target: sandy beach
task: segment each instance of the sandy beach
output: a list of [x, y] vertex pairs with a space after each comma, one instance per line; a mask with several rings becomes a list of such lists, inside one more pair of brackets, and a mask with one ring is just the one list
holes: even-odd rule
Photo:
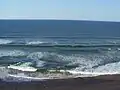
[[61, 79], [55, 79], [51, 80], [39, 81], [23, 82], [7, 82], [0, 80], [0, 90], [120, 90], [120, 75], [106, 75], [104, 76], [91, 77], [77, 78]]

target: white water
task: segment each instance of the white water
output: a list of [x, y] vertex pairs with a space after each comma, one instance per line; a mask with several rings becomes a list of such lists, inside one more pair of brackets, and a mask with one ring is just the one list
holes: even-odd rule
[[36, 41], [31, 41], [26, 43], [28, 45], [36, 45], [46, 43], [48, 42]]
[[5, 67], [1, 66], [0, 67], [0, 79], [3, 79], [7, 77], [8, 75], [8, 71]]
[[14, 42], [12, 40], [0, 39], [0, 44], [8, 44]]
[[8, 66], [9, 69], [14, 69], [22, 71], [34, 72], [38, 70], [37, 69], [33, 67], [29, 66], [33, 63], [27, 62], [25, 63], [20, 64], [22, 63], [16, 63], [18, 64]]
[[23, 73], [18, 73], [20, 74], [14, 75], [9, 74], [8, 76], [12, 77], [17, 78], [20, 80], [20, 79], [24, 81], [29, 80], [44, 80], [49, 79], [51, 78], [43, 77], [39, 78], [35, 77], [31, 77], [27, 76]]
[[41, 59], [49, 61], [55, 61], [59, 62], [70, 61], [69, 58], [67, 60], [65, 56], [57, 54], [58, 53], [54, 53], [44, 52], [34, 52], [30, 54], [29, 54], [27, 58], [33, 59], [36, 60], [40, 60]]
[[[78, 67], [74, 69], [70, 70], [66, 70], [68, 72], [76, 76], [76, 75], [79, 76], [87, 76], [87, 77], [91, 76], [106, 75], [106, 74], [108, 75], [115, 74], [119, 74], [120, 72], [120, 53], [119, 51], [115, 51], [111, 50], [106, 52], [105, 52], [102, 54], [94, 54], [84, 55], [78, 54], [69, 56], [65, 55], [61, 55], [56, 53], [44, 52], [33, 52], [28, 54], [27, 58], [30, 59], [35, 60], [37, 62], [36, 66], [39, 67], [45, 66], [44, 65], [44, 64], [47, 60], [49, 61], [66, 62], [67, 62], [68, 65], [71, 65], [78, 64]], [[27, 63], [23, 63], [16, 65], [18, 64], [14, 65], [10, 65], [9, 64], [8, 69], [14, 69], [27, 72], [34, 72], [38, 70], [30, 65], [32, 65], [32, 62], [25, 62]], [[0, 57], [5, 56], [23, 56], [27, 54], [23, 51], [19, 50], [0, 50]], [[93, 68], [94, 66], [98, 66], [94, 68]], [[109, 61], [113, 61], [114, 62], [109, 62]], [[64, 72], [64, 70], [62, 71], [59, 72]], [[105, 60], [105, 64], [103, 63]], [[43, 61], [40, 60], [42, 59]], [[21, 75], [20, 77], [22, 77]]]
[[83, 71], [82, 72], [80, 67], [78, 67], [75, 69], [71, 70], [67, 70], [67, 72], [72, 73], [70, 74], [81, 76], [81, 75], [84, 76], [88, 76], [86, 77], [93, 76], [106, 75], [120, 74], [120, 62], [115, 62], [117, 63], [110, 63], [105, 65], [99, 66], [96, 68], [90, 68]]
[[105, 65], [99, 66], [98, 67], [94, 69], [89, 69], [85, 71], [91, 71], [105, 73], [106, 72], [110, 73], [114, 73], [115, 72], [120, 73], [120, 62], [115, 62], [117, 63], [110, 63]]
[[14, 56], [12, 57], [23, 56], [27, 54], [23, 51], [19, 50], [0, 50], [0, 57], [7, 56], [12, 56], [10, 57]]
[[50, 40], [29, 40], [31, 41], [27, 40], [26, 43], [26, 45], [34, 45], [47, 44], [56, 44], [58, 43]]

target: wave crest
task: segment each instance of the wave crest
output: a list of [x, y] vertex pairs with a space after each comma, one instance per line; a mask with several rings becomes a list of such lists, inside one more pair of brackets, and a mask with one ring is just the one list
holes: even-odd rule
[[30, 42], [25, 43], [28, 45], [35, 45], [47, 43], [48, 42], [36, 41], [32, 41]]
[[21, 56], [25, 56], [27, 54], [23, 51], [19, 50], [0, 50], [0, 57], [9, 56], [14, 57]]
[[12, 40], [0, 39], [0, 44], [9, 44], [13, 42]]
[[35, 40], [29, 41], [29, 40], [24, 43], [27, 45], [39, 45], [44, 44], [42, 45], [46, 44], [50, 44], [49, 45], [53, 44], [57, 44], [58, 43], [53, 41], [49, 40], [51, 41], [41, 40]]
[[33, 52], [35, 53], [31, 53], [29, 56], [28, 54], [28, 58], [33, 59], [39, 60], [50, 61], [55, 61], [58, 62], [56, 61], [60, 62], [65, 61], [64, 57], [65, 56], [61, 55], [55, 53], [43, 52]]
[[8, 66], [8, 68], [13, 69], [19, 70], [21, 71], [25, 71], [34, 72], [38, 70], [30, 65], [32, 65], [32, 63], [31, 62], [21, 63], [19, 61], [19, 63], [12, 65]]

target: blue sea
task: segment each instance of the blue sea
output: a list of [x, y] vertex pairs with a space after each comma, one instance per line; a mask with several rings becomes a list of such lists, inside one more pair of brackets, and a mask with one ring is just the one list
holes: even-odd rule
[[4, 80], [16, 80], [20, 81], [29, 80], [44, 79], [64, 77], [70, 76], [73, 77], [77, 76], [78, 77], [85, 77], [101, 75], [110, 74], [119, 74], [120, 72], [120, 22], [114, 22], [92, 21], [86, 21], [64, 20], [0, 20], [0, 78]]

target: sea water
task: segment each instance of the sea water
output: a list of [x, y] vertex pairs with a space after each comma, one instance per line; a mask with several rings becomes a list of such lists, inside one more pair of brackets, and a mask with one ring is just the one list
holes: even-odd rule
[[[40, 79], [45, 79], [64, 76], [70, 75], [74, 77], [75, 76], [92, 76], [108, 74], [119, 74], [120, 72], [120, 23], [118, 22], [111, 22], [89, 21], [81, 21], [59, 20], [0, 20], [0, 78], [6, 80], [10, 79], [15, 80], [25, 80]], [[63, 75], [66, 74], [67, 71], [67, 75]]]

